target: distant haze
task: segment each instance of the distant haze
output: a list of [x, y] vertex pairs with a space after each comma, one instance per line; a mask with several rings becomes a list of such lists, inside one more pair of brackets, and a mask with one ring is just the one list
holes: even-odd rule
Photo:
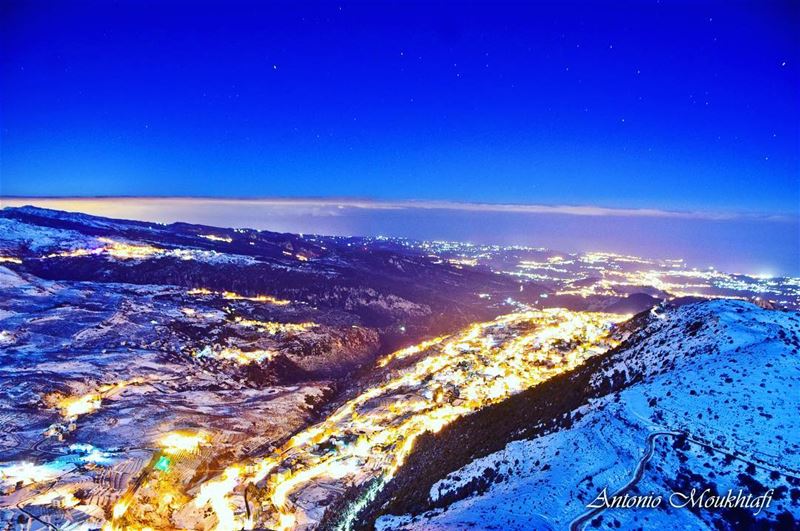
[[713, 266], [724, 271], [763, 275], [800, 275], [800, 223], [797, 216], [773, 216], [732, 213], [680, 212], [642, 209], [615, 209], [586, 206], [511, 205], [435, 202], [383, 202], [353, 199], [240, 199], [188, 198], [3, 198], [0, 203], [2, 207], [31, 205], [119, 218], [169, 223], [179, 221], [225, 227], [243, 227], [295, 233], [364, 236], [380, 235], [425, 240], [436, 239], [507, 245], [516, 244], [550, 248], [562, 251], [609, 251], [655, 258], [683, 258], [693, 267]]

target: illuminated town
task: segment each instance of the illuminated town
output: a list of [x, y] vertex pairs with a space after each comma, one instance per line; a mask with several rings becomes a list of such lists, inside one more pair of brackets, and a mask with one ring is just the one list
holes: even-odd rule
[[[800, 308], [800, 279], [792, 277], [777, 277], [761, 273], [735, 273], [719, 271], [713, 267], [701, 268], [693, 267], [682, 259], [652, 259], [606, 252], [566, 253], [533, 247], [477, 245], [455, 242], [413, 242], [401, 240], [408, 247], [430, 253], [431, 257], [468, 267], [485, 266], [500, 274], [506, 274], [548, 286], [552, 290], [546, 295], [569, 305], [571, 299], [564, 296], [576, 296], [586, 301], [588, 305], [602, 304], [602, 297], [617, 297], [640, 293], [668, 299], [684, 297], [718, 297], [765, 300], [782, 307]], [[551, 301], [540, 301], [547, 306]]]
[[[263, 526], [278, 529], [307, 528], [320, 518], [325, 507], [310, 500], [326, 499], [326, 490], [335, 492], [348, 484], [360, 484], [374, 477], [389, 479], [410, 450], [416, 437], [426, 431], [435, 431], [459, 417], [522, 390], [581, 363], [586, 357], [603, 352], [615, 343], [608, 337], [612, 324], [624, 317], [556, 310], [507, 315], [491, 322], [478, 324], [451, 337], [443, 337], [391, 355], [378, 363], [389, 368], [386, 382], [371, 387], [336, 410], [324, 422], [299, 433], [265, 459], [229, 465], [218, 477], [197, 486], [178, 485], [164, 477], [166, 471], [157, 471], [139, 487], [146, 492], [141, 507], [134, 492], [117, 503], [110, 528], [176, 527], [230, 530]], [[254, 507], [244, 507], [242, 494], [249, 484], [255, 486]], [[194, 452], [201, 443], [195, 438], [185, 437], [180, 441]], [[206, 505], [213, 510], [213, 516], [197, 522], [197, 516]], [[190, 503], [176, 503], [191, 490], [197, 491]], [[166, 499], [171, 500], [153, 512], [153, 502]], [[172, 472], [176, 477], [187, 477], [186, 472]], [[314, 507], [309, 515], [302, 507]], [[188, 466], [199, 464], [193, 458]], [[391, 371], [393, 364], [402, 367]]]

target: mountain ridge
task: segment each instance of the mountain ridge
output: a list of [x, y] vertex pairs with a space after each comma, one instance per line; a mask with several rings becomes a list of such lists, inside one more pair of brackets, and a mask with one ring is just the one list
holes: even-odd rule
[[[677, 433], [668, 444], [660, 440], [645, 478], [656, 492], [715, 484], [744, 488], [766, 485], [778, 492], [774, 505], [756, 517], [743, 511], [671, 511], [666, 521], [662, 512], [607, 510], [606, 520], [593, 518], [599, 527], [622, 525], [625, 529], [679, 522], [701, 528], [767, 525], [790, 529], [800, 510], [800, 439], [795, 435], [800, 402], [790, 390], [800, 386], [797, 372], [800, 319], [795, 312], [773, 312], [739, 301], [713, 301], [640, 314], [641, 325], [621, 345], [573, 370], [443, 428], [441, 432], [421, 437], [405, 466], [366, 512], [364, 529], [377, 520], [379, 529], [446, 529], [496, 525], [509, 529], [526, 529], [526, 522], [535, 521], [543, 528], [562, 529], [586, 510], [582, 507], [598, 495], [605, 477], [609, 493], [634, 472], [636, 457], [649, 433]], [[693, 461], [682, 469], [667, 452], [671, 445], [694, 450], [712, 447], [719, 459], [698, 465]], [[744, 366], [762, 356], [768, 375], [749, 390], [739, 390], [740, 380], [751, 381], [752, 375], [737, 365]], [[591, 448], [597, 444], [612, 449], [614, 440], [627, 441], [615, 450], [614, 458], [599, 459]], [[666, 462], [675, 468], [677, 481], [649, 477]], [[749, 462], [728, 479], [717, 461], [742, 463], [749, 456]], [[707, 410], [716, 404], [744, 408], [733, 416]], [[771, 396], [780, 386], [789, 386], [789, 395]], [[715, 429], [705, 426], [703, 416], [710, 416]], [[760, 429], [777, 437], [764, 441]], [[752, 472], [753, 465], [769, 471], [765, 474]], [[594, 459], [605, 464], [598, 469], [592, 468]], [[674, 396], [685, 385], [685, 397]], [[697, 363], [705, 364], [705, 370], [692, 369]], [[713, 473], [702, 474], [707, 465]]]

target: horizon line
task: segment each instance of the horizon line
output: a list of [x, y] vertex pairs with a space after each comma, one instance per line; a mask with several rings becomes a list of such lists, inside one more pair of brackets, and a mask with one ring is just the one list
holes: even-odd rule
[[110, 200], [130, 202], [135, 201], [154, 203], [169, 201], [183, 203], [251, 204], [255, 206], [290, 206], [294, 205], [342, 208], [355, 208], [367, 210], [397, 210], [406, 209], [449, 210], [471, 212], [566, 215], [594, 217], [637, 217], [691, 219], [714, 221], [741, 220], [788, 222], [800, 220], [800, 213], [771, 213], [748, 211], [722, 211], [680, 210], [645, 207], [614, 207], [595, 205], [587, 205], [520, 203], [502, 203], [425, 199], [380, 199], [363, 197], [305, 196], [292, 197], [270, 196], [200, 196], [114, 195], [79, 196], [58, 195], [48, 196], [18, 195], [0, 196], [0, 206], [9, 201], [16, 203], [27, 201], [44, 202], [67, 202], [86, 203], [96, 201], [102, 202]]

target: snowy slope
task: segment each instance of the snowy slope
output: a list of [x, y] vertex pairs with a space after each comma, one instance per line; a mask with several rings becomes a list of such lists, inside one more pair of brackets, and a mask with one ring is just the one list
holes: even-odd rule
[[[597, 387], [613, 378], [626, 380], [622, 390], [596, 398], [572, 413], [573, 426], [532, 439], [509, 442], [502, 450], [473, 461], [435, 482], [429, 492], [430, 510], [422, 515], [384, 516], [377, 521], [378, 529], [558, 529], [579, 528], [665, 529], [748, 528], [758, 523], [793, 528], [800, 516], [800, 373], [798, 362], [800, 316], [796, 313], [768, 311], [742, 301], [717, 301], [686, 306], [651, 315], [647, 324], [628, 341], [627, 347], [612, 354], [592, 380]], [[667, 497], [674, 491], [689, 493], [692, 488], [725, 494], [730, 490], [756, 496], [774, 488], [772, 504], [755, 515], [757, 509], [681, 509], [670, 507]], [[659, 508], [611, 508], [596, 513], [585, 508], [605, 488], [609, 497], [625, 487], [628, 494], [660, 495], [666, 498]]]
[[95, 238], [81, 234], [72, 230], [34, 225], [7, 218], [0, 218], [0, 253], [9, 255], [18, 254], [22, 249], [34, 252], [49, 252], [71, 250], [84, 247], [93, 248], [101, 246], [100, 242]]

